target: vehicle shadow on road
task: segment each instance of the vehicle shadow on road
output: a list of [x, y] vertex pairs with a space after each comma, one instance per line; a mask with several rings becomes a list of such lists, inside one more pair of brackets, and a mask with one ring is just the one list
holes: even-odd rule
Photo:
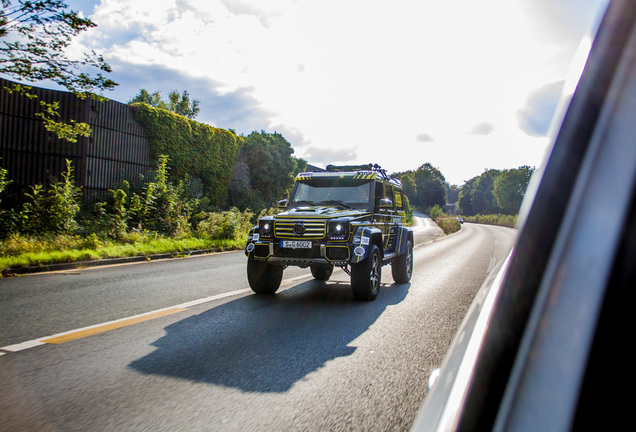
[[388, 306], [401, 302], [407, 295], [410, 284], [383, 285], [380, 293], [374, 302], [360, 302], [353, 300], [348, 285], [337, 282], [321, 282], [312, 280], [272, 296], [249, 295], [187, 318], [165, 328], [167, 334], [152, 344], [158, 348], [154, 352], [129, 364], [132, 368], [146, 374], [157, 374], [240, 389], [249, 392], [286, 392], [295, 383], [331, 360], [353, 354], [357, 348], [351, 343], [371, 326]]

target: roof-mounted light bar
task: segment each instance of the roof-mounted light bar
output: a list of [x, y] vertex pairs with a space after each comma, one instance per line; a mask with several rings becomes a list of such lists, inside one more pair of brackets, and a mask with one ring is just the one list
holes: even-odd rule
[[378, 173], [384, 178], [388, 180], [389, 178], [384, 168], [383, 170], [379, 164], [371, 164], [357, 165], [345, 165], [341, 166], [331, 165], [327, 165], [326, 171], [331, 172], [340, 172], [363, 171], [373, 171]]

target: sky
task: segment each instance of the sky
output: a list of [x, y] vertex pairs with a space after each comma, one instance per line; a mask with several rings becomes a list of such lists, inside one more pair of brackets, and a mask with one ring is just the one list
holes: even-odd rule
[[114, 71], [108, 76], [121, 85], [104, 96], [126, 103], [142, 88], [167, 96], [171, 90], [186, 91], [201, 103], [198, 121], [246, 135], [254, 131], [279, 132], [291, 143], [295, 155], [314, 165], [378, 163], [389, 172], [411, 171], [428, 162], [439, 169], [449, 183], [459, 185], [489, 169], [507, 169], [540, 164], [549, 145], [548, 128], [579, 43], [594, 33], [608, 0], [319, 0], [66, 0], [70, 8], [93, 20], [98, 26], [77, 37], [68, 54], [72, 57], [91, 50], [103, 55]]

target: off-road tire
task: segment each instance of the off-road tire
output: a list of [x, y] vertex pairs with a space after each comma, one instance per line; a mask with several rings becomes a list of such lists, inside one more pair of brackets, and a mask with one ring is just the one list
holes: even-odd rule
[[317, 280], [323, 281], [327, 281], [331, 276], [333, 272], [334, 268], [333, 266], [328, 267], [316, 265], [311, 265], [310, 268], [312, 276]]
[[250, 287], [257, 294], [262, 294], [271, 295], [275, 293], [279, 287], [282, 279], [283, 271], [282, 267], [271, 265], [264, 261], [258, 261], [250, 257], [247, 264], [247, 274]]
[[392, 275], [395, 282], [401, 284], [409, 282], [412, 276], [413, 266], [413, 247], [412, 242], [408, 239], [406, 247], [405, 253], [401, 255], [394, 259], [391, 266], [392, 268]]
[[375, 245], [371, 245], [366, 259], [359, 263], [351, 265], [351, 287], [354, 298], [358, 300], [371, 301], [377, 297], [380, 287], [382, 262], [379, 249]]

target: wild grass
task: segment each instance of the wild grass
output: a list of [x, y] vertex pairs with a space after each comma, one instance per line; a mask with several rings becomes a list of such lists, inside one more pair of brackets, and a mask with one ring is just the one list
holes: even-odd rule
[[459, 231], [461, 227], [461, 225], [457, 218], [453, 216], [448, 216], [444, 215], [442, 216], [438, 216], [435, 221], [439, 227], [443, 230], [445, 234], [450, 234]]
[[[135, 190], [125, 181], [118, 190], [110, 190], [110, 196], [103, 202], [80, 204], [81, 189], [74, 184], [72, 163], [68, 159], [66, 171], [62, 173], [62, 180], [45, 187], [41, 185], [30, 186], [30, 192], [24, 192], [24, 202], [16, 208], [6, 209], [0, 208], [0, 274], [20, 267], [124, 257], [147, 256], [162, 254], [183, 254], [199, 250], [223, 251], [243, 248], [249, 231], [254, 222], [252, 212], [248, 210], [241, 211], [234, 207], [224, 211], [212, 207], [208, 198], [196, 195], [182, 182], [173, 185], [168, 179], [168, 156], [161, 155], [156, 169], [142, 188]], [[0, 194], [7, 184], [5, 170], [0, 170]]]
[[507, 215], [501, 214], [487, 215], [483, 215], [479, 214], [479, 215], [463, 217], [466, 222], [484, 224], [502, 226], [513, 228], [516, 226], [517, 219], [517, 215]]
[[15, 234], [0, 242], [0, 272], [5, 273], [17, 268], [62, 263], [89, 261], [101, 259], [126, 257], [145, 256], [149, 257], [161, 254], [187, 254], [193, 251], [203, 250], [213, 252], [243, 249], [245, 245], [247, 231], [236, 232], [232, 238], [200, 238], [193, 236], [178, 238], [163, 236], [152, 233], [130, 233], [117, 240], [99, 237], [93, 234], [87, 237], [64, 235], [51, 235], [42, 237], [26, 236]]

